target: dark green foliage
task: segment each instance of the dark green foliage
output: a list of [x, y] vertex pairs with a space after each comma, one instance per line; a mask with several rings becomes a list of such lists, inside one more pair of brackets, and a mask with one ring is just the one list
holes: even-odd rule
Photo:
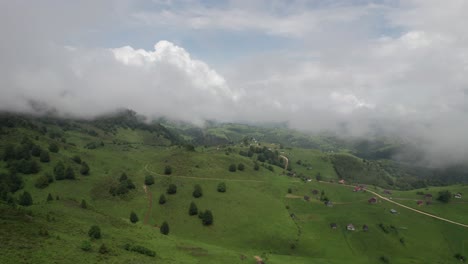
[[49, 184], [49, 177], [46, 175], [42, 175], [38, 177], [35, 182], [35, 187], [36, 187], [40, 189], [46, 188]]
[[60, 161], [59, 161], [54, 168], [54, 175], [56, 180], [61, 180], [65, 179], [65, 169], [64, 164]]
[[194, 152], [195, 150], [195, 149], [194, 145], [188, 144], [187, 144], [184, 146], [187, 151], [189, 151]]
[[136, 188], [132, 181], [129, 179], [125, 182], [127, 189], [132, 190], [130, 189], [134, 189]]
[[165, 221], [164, 221], [160, 228], [160, 233], [164, 235], [168, 235], [169, 233], [169, 226], [167, 222]]
[[110, 188], [109, 192], [114, 196], [119, 196], [123, 195], [127, 193], [131, 190], [136, 188], [132, 181], [130, 180], [126, 174], [127, 173], [122, 173], [119, 179], [119, 183], [116, 187], [115, 185]]
[[91, 251], [92, 247], [91, 243], [89, 242], [91, 241], [86, 240], [84, 241], [82, 241], [80, 248], [84, 251], [89, 252], [87, 251]]
[[449, 203], [451, 201], [452, 197], [452, 196], [451, 192], [448, 191], [447, 190], [439, 192], [439, 195], [437, 199], [438, 200], [444, 203]]
[[81, 160], [80, 156], [76, 155], [72, 157], [72, 159], [75, 163], [80, 164], [81, 164], [82, 160]]
[[241, 163], [239, 163], [237, 167], [238, 170], [240, 171], [244, 171], [245, 167], [245, 165]]
[[385, 256], [381, 256], [379, 259], [382, 263], [390, 263], [389, 258]]
[[161, 204], [161, 205], [166, 203], [166, 196], [165, 198], [164, 194], [161, 194], [160, 198], [159, 199], [159, 204]]
[[207, 211], [203, 212], [201, 216], [202, 224], [206, 226], [214, 224], [213, 223], [213, 216], [211, 211], [209, 210], [205, 210]]
[[87, 209], [87, 204], [85, 200], [83, 199], [81, 202], [80, 207], [84, 209]]
[[47, 202], [53, 201], [53, 198], [51, 194], [49, 193], [47, 197]]
[[18, 203], [23, 206], [29, 206], [33, 204], [32, 195], [31, 197], [30, 193], [25, 191], [22, 195], [20, 195]]
[[170, 184], [167, 189], [167, 194], [175, 194], [177, 191], [177, 186], [174, 184]]
[[222, 183], [219, 183], [217, 187], [217, 191], [222, 193], [226, 192], [226, 184], [224, 182], [220, 182]]
[[109, 253], [109, 249], [104, 245], [106, 244], [101, 244], [101, 245], [99, 249], [99, 253], [101, 254], [105, 254]]
[[189, 207], [189, 214], [190, 216], [197, 215], [198, 213], [198, 209], [195, 203], [193, 202], [192, 201]]
[[89, 175], [90, 168], [89, 167], [87, 163], [83, 161], [81, 164], [80, 173], [82, 175]]
[[15, 148], [12, 144], [8, 144], [7, 146], [6, 144], [3, 154], [3, 160], [5, 161], [12, 160], [16, 159], [16, 153]]
[[254, 164], [254, 170], [257, 171], [258, 171], [260, 167], [258, 163], [256, 161]]
[[194, 198], [200, 198], [203, 194], [201, 186], [197, 184], [197, 185], [194, 186], [194, 190], [192, 194]]
[[315, 178], [316, 178], [317, 181], [322, 181], [323, 178], [320, 173], [321, 172], [317, 173]]
[[130, 215], [130, 221], [133, 223], [135, 223], [139, 221], [139, 219], [135, 212], [132, 211]]
[[42, 150], [40, 154], [40, 162], [47, 163], [51, 160], [50, 159], [49, 152], [45, 150]]
[[39, 146], [35, 145], [33, 145], [31, 149], [31, 155], [35, 157], [39, 157], [42, 151], [42, 150]]
[[2, 200], [6, 200], [8, 199], [7, 194], [11, 192], [15, 192], [21, 188], [22, 188], [23, 184], [22, 178], [15, 173], [9, 172], [11, 173], [0, 173], [0, 199]]
[[457, 260], [464, 263], [465, 261], [466, 263], [467, 258], [461, 254], [460, 253], [456, 253], [454, 256]]
[[100, 239], [101, 237], [101, 232], [100, 228], [96, 225], [95, 225], [91, 226], [91, 227], [88, 232], [89, 237], [96, 239]]
[[236, 170], [237, 169], [235, 164], [231, 164], [229, 167], [229, 171], [231, 172], [235, 172]]
[[148, 175], [146, 176], [145, 177], [145, 185], [153, 185], [154, 183], [154, 177], [152, 175]]
[[166, 167], [165, 165], [164, 173], [165, 175], [169, 175], [172, 174], [172, 167], [168, 165]]
[[120, 182], [126, 181], [128, 178], [127, 174], [126, 173], [122, 173], [119, 179]]
[[289, 187], [287, 191], [289, 195], [290, 194], [292, 193], [292, 189], [290, 188]]
[[71, 180], [75, 179], [75, 174], [74, 170], [70, 167], [67, 167], [66, 171], [65, 169], [65, 178], [67, 179], [71, 179]]
[[51, 143], [48, 148], [50, 152], [54, 153], [58, 153], [59, 149], [59, 146], [55, 143]]
[[21, 159], [21, 160], [8, 161], [8, 165], [11, 171], [17, 172], [25, 174], [34, 174], [39, 172], [40, 170], [39, 164], [34, 160], [32, 159], [27, 160], [25, 159]]
[[402, 236], [399, 240], [402, 245], [406, 244], [405, 243], [405, 240]]
[[127, 245], [124, 245], [124, 249], [128, 251], [132, 251], [135, 252], [152, 257], [155, 257], [156, 255], [157, 254], [153, 251], [149, 249], [142, 246], [136, 245], [134, 246], [129, 244], [125, 244]]
[[56, 196], [56, 200], [60, 200], [60, 198], [57, 194]]

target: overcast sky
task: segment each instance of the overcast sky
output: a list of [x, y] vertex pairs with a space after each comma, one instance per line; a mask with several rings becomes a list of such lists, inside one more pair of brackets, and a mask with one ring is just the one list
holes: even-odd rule
[[332, 130], [348, 135], [363, 136], [377, 129], [383, 134], [397, 135], [408, 140], [419, 139], [431, 160], [459, 160], [468, 158], [468, 15], [468, 2], [464, 0], [380, 0], [315, 0], [305, 1], [254, 0], [224, 1], [211, 0], [95, 1], [14, 1], [0, 0], [0, 110], [31, 111], [38, 112], [54, 109], [62, 114], [89, 117], [123, 108], [129, 108], [149, 117], [163, 116], [199, 124], [205, 120], [257, 122], [287, 122], [294, 128], [313, 131]]

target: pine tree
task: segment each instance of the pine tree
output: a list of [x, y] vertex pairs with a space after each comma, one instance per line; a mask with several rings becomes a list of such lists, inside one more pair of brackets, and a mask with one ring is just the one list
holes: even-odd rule
[[85, 200], [83, 199], [81, 202], [81, 203], [80, 207], [84, 209], [87, 209], [87, 204]]
[[235, 172], [236, 170], [236, 165], [235, 164], [231, 164], [229, 167], [229, 171], [231, 172]]
[[168, 165], [166, 166], [165, 167], [164, 174], [167, 175], [173, 174], [172, 173], [172, 167]]
[[65, 168], [62, 162], [58, 162], [54, 168], [54, 175], [56, 180], [61, 180], [65, 179]]
[[189, 209], [189, 214], [190, 216], [197, 215], [198, 213], [198, 209], [195, 203], [193, 202], [191, 202]]
[[92, 238], [96, 239], [100, 239], [101, 237], [101, 232], [100, 228], [96, 225], [93, 225], [88, 232], [88, 235]]
[[226, 192], [226, 184], [223, 182], [222, 182], [218, 184], [217, 189], [218, 192], [222, 192], [222, 193]]
[[177, 191], [177, 186], [174, 184], [170, 184], [167, 189], [167, 194], [175, 194]]
[[243, 171], [245, 169], [245, 165], [241, 163], [239, 163], [237, 167], [237, 168], [239, 171]]
[[161, 234], [166, 235], [170, 234], [169, 233], [169, 226], [167, 222], [165, 221], [164, 221], [160, 228], [160, 230]]
[[133, 223], [135, 223], [139, 221], [139, 219], [135, 212], [132, 211], [130, 215], [130, 221]]
[[75, 179], [75, 174], [74, 170], [70, 167], [67, 167], [66, 171], [65, 172], [65, 178], [68, 179]]
[[33, 202], [32, 197], [29, 192], [27, 192], [25, 191], [21, 196], [20, 194], [19, 200], [19, 204], [23, 206], [28, 206], [32, 205]]
[[197, 184], [196, 186], [195, 184], [194, 190], [192, 194], [194, 198], [199, 198], [203, 195], [201, 186]]
[[159, 199], [159, 204], [161, 204], [161, 205], [166, 203], [166, 196], [165, 198], [164, 194], [161, 194], [160, 198]]
[[203, 225], [212, 225], [213, 221], [213, 216], [211, 211], [210, 210], [206, 210], [203, 214], [202, 217], [202, 221]]
[[40, 162], [47, 163], [51, 160], [50, 159], [49, 152], [45, 150], [42, 150], [40, 154]]
[[151, 175], [147, 175], [145, 178], [145, 185], [150, 185], [154, 184], [154, 177]]

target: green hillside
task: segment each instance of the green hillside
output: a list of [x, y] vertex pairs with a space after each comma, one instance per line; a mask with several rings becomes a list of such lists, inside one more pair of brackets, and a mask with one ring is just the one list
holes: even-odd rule
[[[261, 132], [239, 125], [245, 129], [236, 131], [237, 137], [229, 133], [234, 125], [221, 129], [232, 144], [225, 143], [213, 146], [195, 143], [175, 129], [157, 124], [144, 124], [134, 113], [128, 112], [119, 116], [105, 117], [100, 121], [45, 119], [6, 115], [2, 118], [0, 148], [2, 159], [0, 163], [0, 238], [0, 263], [256, 263], [254, 256], [259, 256], [267, 263], [459, 263], [455, 255], [468, 256], [468, 228], [436, 219], [404, 208], [379, 198], [375, 204], [368, 203], [373, 191], [404, 205], [457, 222], [468, 225], [468, 187], [464, 184], [384, 193], [384, 189], [397, 189], [399, 180], [384, 161], [365, 160], [344, 152], [323, 152], [318, 149], [300, 148], [259, 137]], [[445, 203], [436, 200], [440, 191], [465, 194], [462, 198]], [[367, 183], [369, 191], [353, 192], [353, 187], [336, 183], [343, 178], [348, 184]], [[92, 225], [97, 225], [102, 233], [100, 238], [90, 238], [88, 233]], [[428, 192], [434, 196], [429, 205], [416, 205]], [[212, 214], [212, 224], [204, 225], [205, 213], [208, 209]], [[192, 202], [196, 205], [198, 213], [190, 216], [189, 209]], [[163, 221], [168, 223], [169, 234], [161, 234]], [[48, 152], [50, 162], [41, 161], [41, 152]], [[29, 192], [33, 203], [28, 206], [23, 192]], [[65, 179], [60, 179], [59, 164], [63, 163]], [[139, 221], [132, 223], [129, 216], [134, 211]], [[195, 186], [201, 189], [201, 197], [194, 197]], [[83, 162], [89, 166], [89, 173], [82, 173]], [[168, 194], [171, 184], [178, 188], [174, 194]], [[347, 224], [354, 224], [356, 231], [347, 231]], [[289, 159], [288, 169], [284, 170], [285, 162], [281, 155]], [[225, 192], [218, 191], [220, 183], [224, 183]], [[258, 133], [255, 143], [249, 136]], [[332, 202], [332, 208], [323, 203], [328, 200]], [[149, 178], [155, 183], [144, 185]], [[397, 214], [390, 213], [390, 209], [397, 209]], [[165, 203], [159, 202], [163, 194]], [[369, 231], [362, 230], [365, 224]]]

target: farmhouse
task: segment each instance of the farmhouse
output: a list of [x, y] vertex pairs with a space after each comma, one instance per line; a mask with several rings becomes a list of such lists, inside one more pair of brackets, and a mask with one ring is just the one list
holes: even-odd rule
[[337, 224], [335, 223], [331, 223], [330, 226], [332, 229], [337, 229]]
[[423, 203], [423, 201], [422, 200], [418, 200], [417, 203], [417, 205], [422, 205]]
[[373, 197], [369, 199], [368, 202], [368, 203], [372, 204], [376, 204], [377, 202], [377, 198], [375, 197]]
[[391, 194], [393, 193], [389, 190], [384, 190], [384, 194], [392, 195]]
[[324, 204], [328, 207], [333, 207], [333, 203], [330, 201], [325, 201], [325, 203]]
[[344, 179], [340, 179], [342, 180], [339, 180], [340, 185], [341, 184], [345, 184], [345, 180]]
[[362, 230], [363, 228], [363, 231], [367, 232], [369, 229], [368, 225], [364, 224], [366, 225], [363, 225]]
[[461, 199], [462, 198], [462, 194], [460, 193], [458, 193], [454, 195], [454, 198]]
[[313, 190], [312, 191], [313, 196], [314, 195], [318, 195], [319, 191], [315, 189]]
[[355, 228], [353, 224], [348, 224], [347, 226], [347, 230], [351, 231], [355, 231]]
[[303, 199], [306, 201], [310, 201], [310, 197], [306, 195], [304, 195]]
[[394, 209], [390, 209], [390, 212], [393, 214], [397, 214], [398, 212]]

